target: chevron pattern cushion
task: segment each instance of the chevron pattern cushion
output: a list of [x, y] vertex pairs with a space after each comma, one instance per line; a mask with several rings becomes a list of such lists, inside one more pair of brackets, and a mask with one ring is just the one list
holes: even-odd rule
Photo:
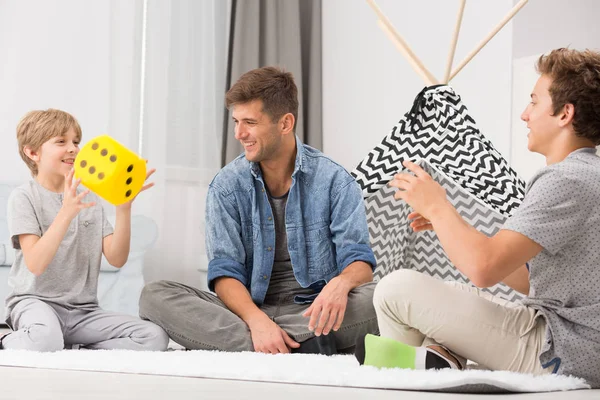
[[[393, 198], [394, 191], [386, 186], [395, 174], [403, 170], [402, 161], [406, 159], [416, 161], [446, 189], [447, 195], [464, 219], [480, 231], [491, 236], [500, 229], [504, 221], [520, 204], [524, 196], [525, 184], [490, 142], [481, 134], [460, 98], [449, 86], [439, 85], [426, 88], [418, 95], [410, 112], [406, 114], [380, 144], [374, 148], [352, 173], [362, 189], [366, 204], [371, 243], [378, 265], [374, 275], [377, 280], [394, 270], [402, 268], [414, 269], [445, 280], [468, 282], [467, 278], [452, 266], [434, 232], [413, 233], [406, 222], [411, 208], [402, 201], [398, 201]], [[504, 285], [500, 284], [486, 290], [493, 294], [512, 300], [518, 300], [522, 296]]]

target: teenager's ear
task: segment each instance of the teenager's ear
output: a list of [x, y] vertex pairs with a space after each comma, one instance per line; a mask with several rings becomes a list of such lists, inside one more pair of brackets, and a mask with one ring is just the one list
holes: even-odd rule
[[34, 161], [38, 161], [39, 157], [39, 152], [37, 151], [32, 150], [30, 146], [24, 146], [23, 150], [27, 157]]
[[280, 118], [280, 127], [283, 134], [288, 134], [292, 132], [294, 127], [295, 119], [292, 113], [288, 113], [286, 114]]
[[560, 115], [559, 122], [560, 126], [563, 127], [573, 122], [575, 112], [574, 105], [569, 103], [568, 103], [564, 105]]

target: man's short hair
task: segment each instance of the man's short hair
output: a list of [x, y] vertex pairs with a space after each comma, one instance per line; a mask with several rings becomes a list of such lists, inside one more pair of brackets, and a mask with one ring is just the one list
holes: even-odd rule
[[38, 151], [45, 142], [54, 137], [64, 135], [69, 129], [73, 129], [79, 140], [81, 140], [82, 133], [80, 125], [72, 115], [66, 112], [55, 109], [50, 109], [46, 110], [36, 110], [28, 112], [19, 122], [17, 128], [17, 137], [19, 152], [21, 157], [27, 165], [31, 172], [32, 176], [36, 177], [38, 173], [37, 164], [27, 156], [24, 151], [25, 146], [29, 146], [34, 151]]
[[548, 55], [543, 55], [537, 60], [536, 68], [539, 73], [549, 76], [552, 80], [549, 90], [553, 105], [553, 113], [556, 114], [561, 111], [566, 104], [572, 104], [575, 110], [573, 124], [576, 135], [590, 140], [596, 145], [600, 145], [600, 53], [589, 50], [581, 51], [562, 48], [551, 51]]
[[291, 113], [296, 121], [298, 117], [298, 91], [292, 74], [276, 67], [269, 66], [252, 70], [242, 75], [239, 79], [228, 91], [226, 95], [226, 105], [228, 109], [237, 104], [242, 104], [257, 100], [261, 100], [263, 104], [263, 112], [269, 115], [273, 122], [278, 121], [284, 114]]

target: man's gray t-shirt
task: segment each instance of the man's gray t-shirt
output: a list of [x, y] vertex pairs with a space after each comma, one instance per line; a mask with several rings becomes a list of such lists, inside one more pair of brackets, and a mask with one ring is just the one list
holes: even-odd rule
[[294, 300], [296, 303], [312, 302], [316, 296], [314, 290], [307, 288], [302, 288], [295, 277], [288, 248], [285, 218], [285, 211], [287, 202], [288, 194], [280, 197], [272, 197], [269, 193], [268, 197], [273, 213], [274, 223], [276, 234], [276, 240], [274, 260], [270, 281], [265, 300], [266, 303], [280, 303], [281, 297]]
[[[8, 282], [13, 291], [6, 300], [7, 323], [10, 323], [10, 313], [18, 301], [27, 298], [34, 298], [64, 306], [91, 310], [98, 307], [97, 292], [97, 285], [102, 253], [102, 239], [113, 233], [113, 229], [107, 219], [97, 196], [91, 193], [84, 198], [84, 202], [96, 202], [95, 206], [81, 210], [71, 223], [54, 257], [43, 273], [37, 277], [28, 270], [19, 244], [19, 234], [32, 234], [42, 237], [49, 228], [62, 206], [63, 194], [50, 191], [41, 186], [37, 181], [33, 180], [12, 191], [8, 201], [8, 226], [13, 247], [16, 249], [15, 260], [11, 268]], [[78, 187], [78, 192], [84, 190]]]
[[528, 184], [524, 202], [506, 222], [503, 228], [521, 233], [542, 246], [543, 250], [529, 262], [530, 272], [530, 293], [523, 303], [540, 311], [547, 322], [546, 340], [539, 358], [543, 366], [555, 366], [555, 372], [572, 375], [586, 379], [591, 386], [600, 387], [600, 247], [598, 239], [600, 235], [600, 159], [593, 148], [575, 150], [563, 161], [546, 167], [539, 171]]

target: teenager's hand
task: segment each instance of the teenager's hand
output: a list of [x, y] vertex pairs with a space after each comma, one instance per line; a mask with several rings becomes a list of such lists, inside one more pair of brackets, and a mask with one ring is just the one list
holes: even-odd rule
[[430, 221], [418, 213], [416, 212], [412, 212], [408, 215], [408, 219], [410, 222], [410, 226], [414, 232], [419, 232], [429, 230], [434, 230], [432, 225]]
[[83, 209], [95, 206], [96, 202], [82, 202], [86, 195], [90, 193], [89, 189], [77, 194], [77, 189], [82, 179], [73, 180], [74, 174], [74, 169], [71, 169], [65, 176], [64, 191], [61, 211], [62, 211], [70, 221]]
[[338, 276], [329, 281], [325, 286], [312, 304], [302, 315], [310, 318], [308, 326], [309, 330], [314, 331], [316, 336], [325, 335], [329, 334], [332, 330], [337, 331], [340, 327], [343, 321], [348, 300], [349, 289], [344, 283], [343, 279]]
[[408, 170], [415, 174], [403, 173], [395, 175], [393, 180], [389, 182], [389, 186], [400, 189], [393, 195], [397, 199], [401, 199], [411, 206], [413, 210], [427, 220], [431, 221], [433, 216], [437, 210], [446, 207], [451, 204], [447, 200], [445, 190], [426, 172], [416, 164], [409, 161], [404, 161], [403, 164]]
[[251, 336], [255, 351], [258, 352], [271, 354], [286, 353], [290, 353], [291, 349], [300, 347], [300, 344], [291, 339], [288, 334], [265, 314], [261, 319], [248, 324], [251, 332]]
[[[148, 189], [154, 186], [154, 182], [150, 182], [150, 183], [145, 184], [135, 196], [129, 201], [117, 206], [117, 208], [128, 209], [126, 208], [131, 208], [133, 202], [137, 197], [139, 194]], [[147, 181], [149, 177], [155, 173], [157, 169], [151, 168], [153, 169], [148, 170], [146, 176], [145, 181]], [[148, 160], [146, 160], [147, 164]]]

